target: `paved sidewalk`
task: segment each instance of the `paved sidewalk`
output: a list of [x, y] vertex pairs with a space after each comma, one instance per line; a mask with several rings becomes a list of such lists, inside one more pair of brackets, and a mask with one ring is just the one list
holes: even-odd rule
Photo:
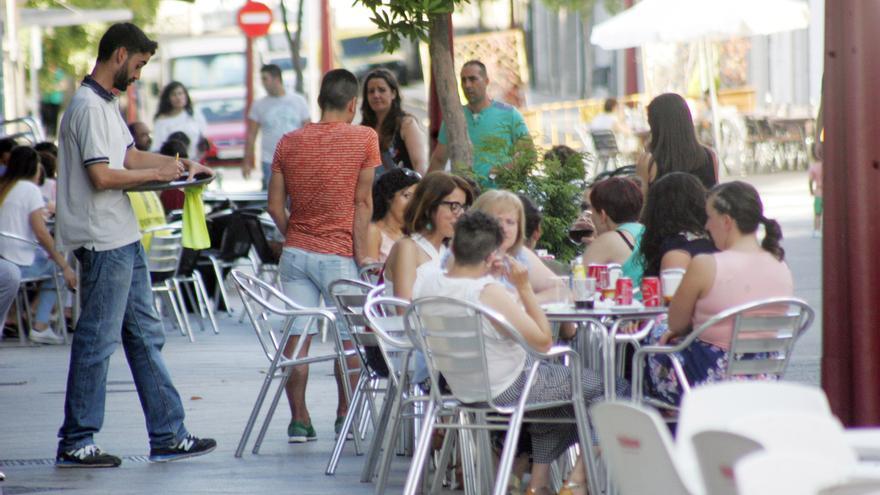
[[[305, 494], [344, 493], [348, 495], [373, 493], [373, 485], [358, 482], [364, 457], [355, 458], [350, 441], [334, 478], [323, 475], [332, 444], [336, 402], [335, 384], [329, 363], [312, 366], [308, 398], [319, 441], [303, 445], [289, 445], [286, 441], [286, 426], [290, 416], [283, 398], [258, 457], [248, 451], [241, 460], [232, 455], [263, 378], [266, 362], [248, 324], [238, 324], [238, 311], [233, 318], [219, 313], [220, 335], [199, 331], [195, 318], [196, 343], [190, 343], [175, 330], [168, 333], [164, 355], [187, 411], [187, 425], [195, 435], [216, 437], [219, 446], [214, 453], [191, 460], [165, 464], [147, 463], [148, 447], [142, 412], [121, 349], [111, 358], [105, 424], [96, 441], [108, 452], [125, 457], [119, 469], [82, 470], [57, 470], [53, 465], [57, 431], [62, 419], [69, 346], [17, 347], [15, 341], [6, 340], [0, 343], [0, 449], [0, 470], [6, 473], [7, 481], [0, 483], [0, 495], [36, 493], [57, 494], [181, 494], [198, 493], [244, 494], [273, 492]], [[768, 217], [779, 219], [783, 225], [787, 258], [794, 272], [797, 295], [807, 300], [819, 313], [821, 309], [821, 240], [811, 237], [811, 201], [806, 191], [806, 174], [788, 173], [747, 179], [761, 189]], [[821, 317], [799, 344], [788, 377], [794, 380], [818, 384], [821, 347]], [[389, 493], [400, 491], [409, 459], [396, 458]]]

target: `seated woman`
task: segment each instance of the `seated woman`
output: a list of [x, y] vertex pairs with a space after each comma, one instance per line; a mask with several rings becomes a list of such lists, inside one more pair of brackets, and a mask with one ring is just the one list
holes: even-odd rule
[[[504, 190], [489, 190], [480, 195], [474, 203], [473, 208], [478, 211], [482, 211], [494, 217], [501, 225], [504, 236], [501, 246], [501, 251], [513, 258], [526, 267], [529, 277], [529, 282], [536, 292], [539, 302], [543, 303], [551, 301], [556, 294], [555, 275], [540, 259], [532, 250], [524, 247], [525, 235], [525, 216], [522, 202], [514, 193]], [[503, 283], [512, 289], [512, 283], [503, 276], [506, 272], [499, 259], [497, 264], [493, 268], [493, 274]]]
[[403, 230], [406, 235], [394, 244], [385, 265], [384, 276], [386, 294], [406, 300], [411, 300], [413, 287], [418, 273], [426, 266], [439, 266], [446, 253], [445, 242], [453, 236], [455, 222], [473, 202], [473, 197], [470, 187], [464, 179], [444, 172], [432, 172], [420, 181], [404, 213], [404, 221]]
[[[736, 180], [716, 186], [709, 193], [706, 206], [707, 220], [706, 227], [720, 253], [699, 255], [693, 258], [669, 308], [668, 329], [658, 326], [649, 340], [664, 345], [683, 337], [718, 313], [732, 307], [772, 297], [789, 297], [793, 295], [793, 281], [791, 271], [784, 261], [784, 251], [779, 244], [782, 234], [779, 224], [775, 220], [764, 218], [761, 199], [753, 186]], [[699, 339], [680, 353], [685, 374], [691, 386], [716, 380], [726, 366], [732, 327], [730, 323], [722, 323], [703, 332]], [[649, 382], [655, 395], [674, 404], [681, 400], [681, 387], [672, 371], [668, 355], [648, 358], [647, 370]], [[760, 225], [764, 226], [766, 235], [759, 244], [756, 233]]]
[[[44, 213], [45, 202], [37, 185], [41, 171], [39, 155], [32, 147], [18, 146], [12, 150], [5, 173], [0, 179], [0, 231], [39, 243], [44, 249], [35, 249], [32, 245], [17, 240], [0, 237], [0, 252], [3, 258], [18, 265], [22, 278], [33, 278], [45, 276], [53, 276], [52, 280], [40, 284], [40, 295], [29, 339], [34, 342], [48, 344], [63, 344], [63, 339], [55, 333], [49, 322], [52, 310], [57, 300], [54, 278], [56, 265], [63, 269], [63, 278], [72, 289], [76, 287], [76, 276], [63, 255], [56, 250], [54, 241], [45, 224]], [[52, 259], [47, 258], [47, 251]]]
[[642, 216], [642, 222], [645, 228], [640, 245], [641, 254], [644, 261], [644, 276], [658, 277], [663, 270], [675, 268], [687, 269], [692, 258], [698, 254], [713, 253], [717, 251], [705, 228], [706, 220], [706, 190], [700, 181], [693, 175], [679, 172], [673, 172], [656, 181], [649, 190]]
[[633, 282], [633, 287], [640, 287], [643, 269], [639, 249], [644, 227], [638, 220], [642, 209], [643, 197], [639, 185], [632, 179], [621, 177], [612, 177], [594, 184], [590, 194], [590, 207], [593, 211], [592, 218], [596, 228], [596, 238], [590, 244], [583, 256], [583, 265], [616, 263], [621, 265], [623, 276], [631, 278]]
[[372, 221], [368, 227], [366, 252], [368, 257], [377, 260], [381, 263], [385, 262], [394, 244], [403, 237], [404, 213], [409, 202], [420, 179], [419, 175], [409, 169], [403, 168], [397, 168], [382, 175], [373, 185], [373, 208]]
[[[501, 249], [505, 236], [498, 221], [481, 211], [472, 211], [463, 216], [456, 225], [452, 245], [452, 256], [446, 271], [436, 268], [424, 271], [414, 292], [414, 297], [448, 296], [483, 305], [498, 312], [514, 327], [531, 347], [540, 352], [547, 352], [553, 344], [550, 325], [529, 282], [530, 276], [526, 267]], [[524, 349], [499, 328], [487, 325], [484, 329], [487, 362], [489, 369], [490, 388], [498, 404], [513, 404], [520, 400], [527, 378], [524, 372], [530, 359]], [[530, 424], [533, 461], [529, 493], [549, 493], [550, 464], [578, 440], [576, 425], [572, 424]], [[571, 397], [570, 368], [557, 364], [542, 364], [538, 369], [528, 401], [549, 401], [566, 399]], [[469, 374], [443, 368], [443, 373], [453, 393], [462, 400], [481, 395], [481, 384], [475, 383]], [[603, 398], [602, 378], [592, 370], [584, 369], [581, 384], [586, 401], [590, 403]], [[586, 493], [584, 462], [579, 458], [566, 489], [571, 493]], [[530, 413], [544, 418], [570, 418], [575, 416], [570, 406]], [[490, 273], [498, 260], [503, 260], [504, 276], [516, 290], [516, 297]], [[628, 393], [627, 382], [620, 381], [617, 388], [621, 397]]]

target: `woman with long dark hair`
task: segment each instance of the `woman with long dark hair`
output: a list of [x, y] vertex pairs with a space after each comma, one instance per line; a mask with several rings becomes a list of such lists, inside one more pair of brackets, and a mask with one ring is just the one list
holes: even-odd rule
[[[792, 274], [784, 259], [784, 251], [780, 244], [782, 232], [777, 221], [764, 217], [762, 201], [754, 187], [744, 182], [736, 181], [718, 185], [710, 191], [706, 202], [707, 228], [719, 253], [699, 255], [693, 258], [671, 302], [668, 315], [668, 325], [658, 325], [648, 340], [649, 344], [657, 342], [663, 345], [683, 337], [722, 311], [744, 304], [774, 297], [791, 297], [794, 291]], [[678, 355], [691, 387], [711, 382], [724, 375], [722, 371], [726, 366], [733, 325], [728, 321], [716, 325], [703, 332], [697, 340]], [[672, 403], [679, 403], [682, 391], [667, 355], [649, 357], [647, 371], [654, 394]], [[765, 236], [760, 242], [756, 234], [760, 226], [764, 226]]]
[[378, 134], [383, 163], [383, 168], [377, 171], [377, 175], [397, 167], [405, 167], [424, 175], [427, 170], [427, 149], [425, 133], [416, 118], [403, 110], [399, 84], [393, 74], [386, 69], [378, 68], [369, 73], [364, 80], [361, 110], [362, 118], [361, 124], [373, 128]]
[[161, 147], [172, 134], [179, 131], [185, 133], [189, 139], [188, 150], [188, 156], [197, 159], [207, 147], [207, 142], [205, 138], [206, 123], [201, 113], [194, 110], [189, 94], [185, 86], [177, 81], [172, 81], [162, 90], [157, 111], [154, 118], [153, 142], [151, 151], [158, 152]]
[[642, 182], [644, 191], [650, 188], [653, 182], [671, 172], [686, 172], [695, 175], [707, 189], [718, 183], [718, 162], [714, 151], [700, 144], [697, 138], [692, 116], [686, 101], [679, 95], [672, 92], [656, 96], [647, 107], [648, 121], [651, 133], [645, 154], [640, 157], [635, 169]]
[[404, 213], [418, 183], [421, 177], [414, 171], [404, 168], [398, 168], [382, 175], [373, 186], [373, 214], [367, 235], [367, 257], [378, 260], [381, 264], [385, 262], [394, 244], [403, 237]]
[[48, 344], [62, 344], [64, 340], [54, 332], [49, 323], [52, 309], [57, 301], [54, 278], [56, 265], [62, 268], [64, 279], [71, 288], [76, 286], [76, 276], [63, 255], [56, 250], [54, 240], [46, 226], [44, 217], [45, 203], [37, 184], [41, 171], [39, 152], [28, 146], [18, 146], [11, 151], [5, 174], [0, 179], [0, 231], [40, 244], [44, 249], [36, 249], [29, 243], [0, 236], [0, 256], [18, 266], [22, 279], [52, 276], [52, 280], [40, 284], [40, 297], [29, 338], [32, 342]]
[[642, 213], [641, 222], [645, 227], [640, 246], [643, 259], [645, 276], [658, 276], [662, 270], [674, 268], [686, 269], [692, 258], [699, 254], [716, 252], [716, 248], [710, 239], [705, 227], [706, 221], [706, 190], [700, 181], [690, 173], [674, 172], [657, 179], [648, 192], [645, 205]]

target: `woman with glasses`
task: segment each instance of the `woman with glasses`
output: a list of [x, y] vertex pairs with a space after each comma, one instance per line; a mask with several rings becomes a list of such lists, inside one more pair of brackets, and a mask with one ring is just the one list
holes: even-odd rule
[[439, 266], [447, 251], [446, 242], [453, 237], [455, 223], [473, 202], [473, 194], [467, 182], [460, 177], [443, 172], [432, 172], [419, 182], [404, 213], [403, 233], [407, 234], [393, 245], [385, 264], [384, 277], [386, 288], [386, 294], [411, 301], [414, 286], [419, 272], [430, 266]]
[[416, 118], [403, 110], [399, 85], [394, 75], [388, 69], [380, 68], [374, 70], [367, 75], [364, 82], [361, 108], [362, 120], [361, 124], [373, 128], [378, 134], [383, 164], [377, 175], [399, 167], [407, 168], [424, 175], [427, 169], [427, 153], [426, 134]]
[[[557, 294], [555, 285], [556, 279], [555, 275], [540, 259], [532, 250], [524, 246], [525, 237], [525, 216], [522, 202], [516, 194], [505, 190], [488, 190], [478, 197], [474, 204], [474, 210], [483, 211], [496, 219], [502, 227], [504, 238], [500, 248], [501, 252], [510, 256], [526, 267], [529, 274], [529, 281], [535, 292], [540, 302], [550, 302]], [[510, 283], [503, 275], [505, 271], [500, 261], [504, 258], [499, 257], [499, 264], [493, 268], [493, 273], [503, 283], [511, 287]]]
[[373, 208], [372, 221], [368, 228], [367, 237], [367, 256], [382, 263], [386, 261], [394, 244], [403, 237], [404, 213], [413, 195], [420, 178], [416, 172], [403, 168], [398, 168], [384, 174], [373, 184]]

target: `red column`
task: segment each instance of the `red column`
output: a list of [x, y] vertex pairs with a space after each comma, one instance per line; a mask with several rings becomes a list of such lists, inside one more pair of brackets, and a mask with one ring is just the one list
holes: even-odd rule
[[253, 82], [254, 62], [253, 57], [253, 42], [254, 38], [246, 35], [246, 61], [245, 78], [246, 96], [244, 116], [245, 126], [247, 126], [247, 120], [253, 100], [253, 95], [254, 91]]
[[[625, 78], [625, 95], [634, 94], [638, 93], [638, 69], [636, 53], [636, 48], [630, 48], [625, 50], [624, 56]], [[624, 4], [626, 8], [632, 7], [634, 3], [633, 0], [625, 0]]]
[[331, 38], [331, 24], [329, 0], [321, 0], [321, 69], [323, 74], [333, 69], [334, 65], [333, 58], [333, 54]]
[[880, 424], [880, 270], [880, 258], [875, 254], [880, 242], [880, 227], [877, 223], [880, 200], [877, 189], [880, 184], [880, 125], [876, 116], [880, 113], [880, 102], [876, 95], [876, 81], [880, 80], [880, 39], [876, 29], [880, 22], [880, 3], [857, 0], [826, 0], [823, 107], [825, 131], [824, 172], [825, 219], [823, 241], [823, 331], [822, 383], [835, 413], [849, 426]]
[[[430, 150], [432, 153], [436, 145], [442, 121], [442, 114], [436, 90], [435, 81], [435, 76], [431, 68], [431, 81], [429, 91], [428, 113], [429, 121], [429, 144]], [[448, 34], [450, 47], [453, 47], [453, 27], [451, 14], [448, 14], [450, 30]], [[454, 63], [454, 50], [451, 54]]]

